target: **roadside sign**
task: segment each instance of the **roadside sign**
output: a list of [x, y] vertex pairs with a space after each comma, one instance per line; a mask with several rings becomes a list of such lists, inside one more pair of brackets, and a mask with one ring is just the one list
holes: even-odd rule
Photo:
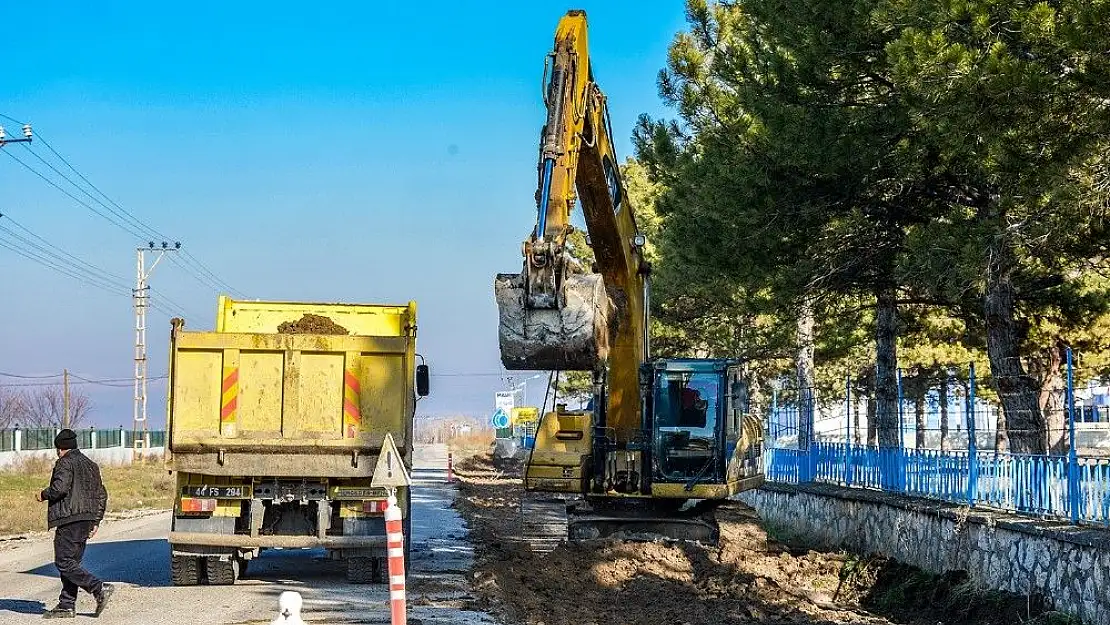
[[411, 485], [411, 480], [403, 463], [403, 459], [395, 444], [391, 433], [387, 433], [380, 452], [371, 482], [371, 488], [394, 488]]
[[510, 415], [515, 405], [515, 393], [512, 391], [502, 391], [496, 393], [495, 400], [495, 408], [500, 411]]
[[510, 419], [507, 413], [500, 408], [498, 408], [495, 412], [491, 420], [493, 427], [500, 429], [508, 427], [510, 423]]

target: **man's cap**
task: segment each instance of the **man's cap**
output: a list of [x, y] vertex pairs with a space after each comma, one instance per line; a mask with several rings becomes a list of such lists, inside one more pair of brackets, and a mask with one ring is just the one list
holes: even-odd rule
[[60, 450], [77, 449], [77, 437], [75, 432], [68, 428], [64, 428], [55, 436], [54, 443], [55, 448]]

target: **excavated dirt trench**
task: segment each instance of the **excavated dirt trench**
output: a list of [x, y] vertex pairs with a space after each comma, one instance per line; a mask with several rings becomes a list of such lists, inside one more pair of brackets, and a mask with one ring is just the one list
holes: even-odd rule
[[958, 623], [1001, 625], [1023, 622], [1067, 623], [1032, 599], [977, 591], [959, 572], [937, 577], [878, 557], [862, 561], [846, 553], [828, 553], [790, 547], [768, 536], [754, 511], [740, 504], [718, 514], [722, 539], [715, 549], [684, 543], [601, 541], [561, 545], [548, 554], [536, 553], [521, 539], [518, 501], [521, 493], [519, 468], [496, 469], [485, 455], [458, 462], [461, 493], [456, 505], [469, 526], [478, 553], [473, 583], [482, 609], [496, 613], [508, 622], [536, 625], [693, 625], [761, 623], [879, 624], [896, 623], [923, 625]]

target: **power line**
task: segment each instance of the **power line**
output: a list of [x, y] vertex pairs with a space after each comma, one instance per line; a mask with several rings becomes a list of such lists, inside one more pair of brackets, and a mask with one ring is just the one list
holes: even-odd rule
[[[71, 381], [70, 385], [93, 385], [111, 388], [126, 389], [131, 389], [134, 380], [130, 378], [100, 379], [86, 379], [70, 374], [70, 378], [74, 378], [78, 381]], [[0, 384], [0, 388], [42, 388], [59, 386], [62, 382], [48, 382], [39, 381], [35, 382], [4, 383]], [[147, 378], [150, 381], [168, 380], [168, 375]]]
[[[87, 190], [74, 182], [65, 174], [60, 171], [36, 152], [29, 145], [23, 144], [27, 151], [39, 161], [56, 174], [90, 199], [100, 205], [122, 221], [131, 223], [126, 225], [118, 224], [139, 238], [149, 238], [152, 234], [157, 238], [165, 240], [163, 236], [152, 230], [136, 218], [125, 211], [118, 210], [108, 205]], [[149, 231], [149, 233], [143, 233], [143, 229]], [[132, 231], [131, 228], [138, 228]]]
[[[30, 236], [47, 245], [56, 249], [62, 254], [72, 260], [79, 263], [91, 266], [92, 265], [58, 247], [51, 244], [46, 240], [33, 232], [15, 220], [9, 215], [4, 213], [0, 213], [0, 218], [5, 218], [16, 227]], [[102, 269], [96, 268], [106, 276], [111, 278], [122, 285], [126, 285], [127, 281], [123, 278]]]
[[39, 380], [61, 378], [64, 374], [42, 375], [25, 375], [0, 372], [0, 377], [28, 380]]
[[60, 254], [16, 232], [0, 223], [0, 232], [31, 248], [39, 253], [76, 272], [83, 274], [93, 281], [114, 288], [126, 290], [126, 286], [111, 278], [104, 270], [79, 259], [72, 261], [65, 258]]
[[[112, 215], [111, 216], [80, 199], [43, 174], [10, 153], [8, 154], [18, 163], [81, 205], [130, 235], [142, 239], [156, 238], [162, 240], [170, 239], [126, 209], [94, 184], [40, 134], [36, 132], [36, 140], [46, 146], [48, 150], [93, 191], [95, 194], [76, 182], [67, 174], [61, 171], [28, 145], [26, 147], [33, 156], [57, 175]], [[181, 259], [172, 261], [205, 287], [217, 291], [226, 291], [242, 298], [242, 293], [220, 277], [188, 250], [184, 250]], [[0, 114], [5, 119], [20, 123], [9, 115]]]
[[[0, 223], [0, 246], [16, 253], [40, 265], [94, 287], [115, 295], [131, 296], [129, 288], [116, 276], [63, 250], [12, 219], [9, 215], [0, 214], [3, 218], [42, 243], [40, 244], [16, 232]], [[173, 311], [165, 309], [159, 302], [164, 302], [183, 314], [186, 308], [160, 294], [157, 302], [152, 302], [151, 308], [170, 317], [174, 316]]]
[[43, 180], [48, 184], [67, 196], [82, 206], [86, 208], [132, 236], [136, 236], [141, 239], [148, 238], [141, 234], [119, 223], [93, 206], [87, 203], [60, 186], [52, 180], [17, 157], [11, 151], [5, 150], [1, 151], [7, 155], [23, 167]]

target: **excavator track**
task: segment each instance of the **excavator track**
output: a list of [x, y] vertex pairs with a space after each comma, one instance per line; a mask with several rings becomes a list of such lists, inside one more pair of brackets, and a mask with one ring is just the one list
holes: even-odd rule
[[522, 528], [521, 539], [536, 553], [548, 553], [565, 541], [573, 542], [603, 539], [634, 541], [656, 541], [663, 540], [693, 542], [713, 546], [719, 543], [719, 531], [714, 509], [731, 502], [703, 502], [687, 508], [679, 507], [677, 502], [664, 502], [671, 505], [659, 505], [659, 501], [643, 500], [586, 501], [579, 498], [565, 499], [536, 494], [525, 496], [520, 502]]
[[561, 498], [542, 495], [525, 494], [520, 503], [521, 517], [521, 538], [534, 553], [549, 553], [568, 538], [567, 500]]

